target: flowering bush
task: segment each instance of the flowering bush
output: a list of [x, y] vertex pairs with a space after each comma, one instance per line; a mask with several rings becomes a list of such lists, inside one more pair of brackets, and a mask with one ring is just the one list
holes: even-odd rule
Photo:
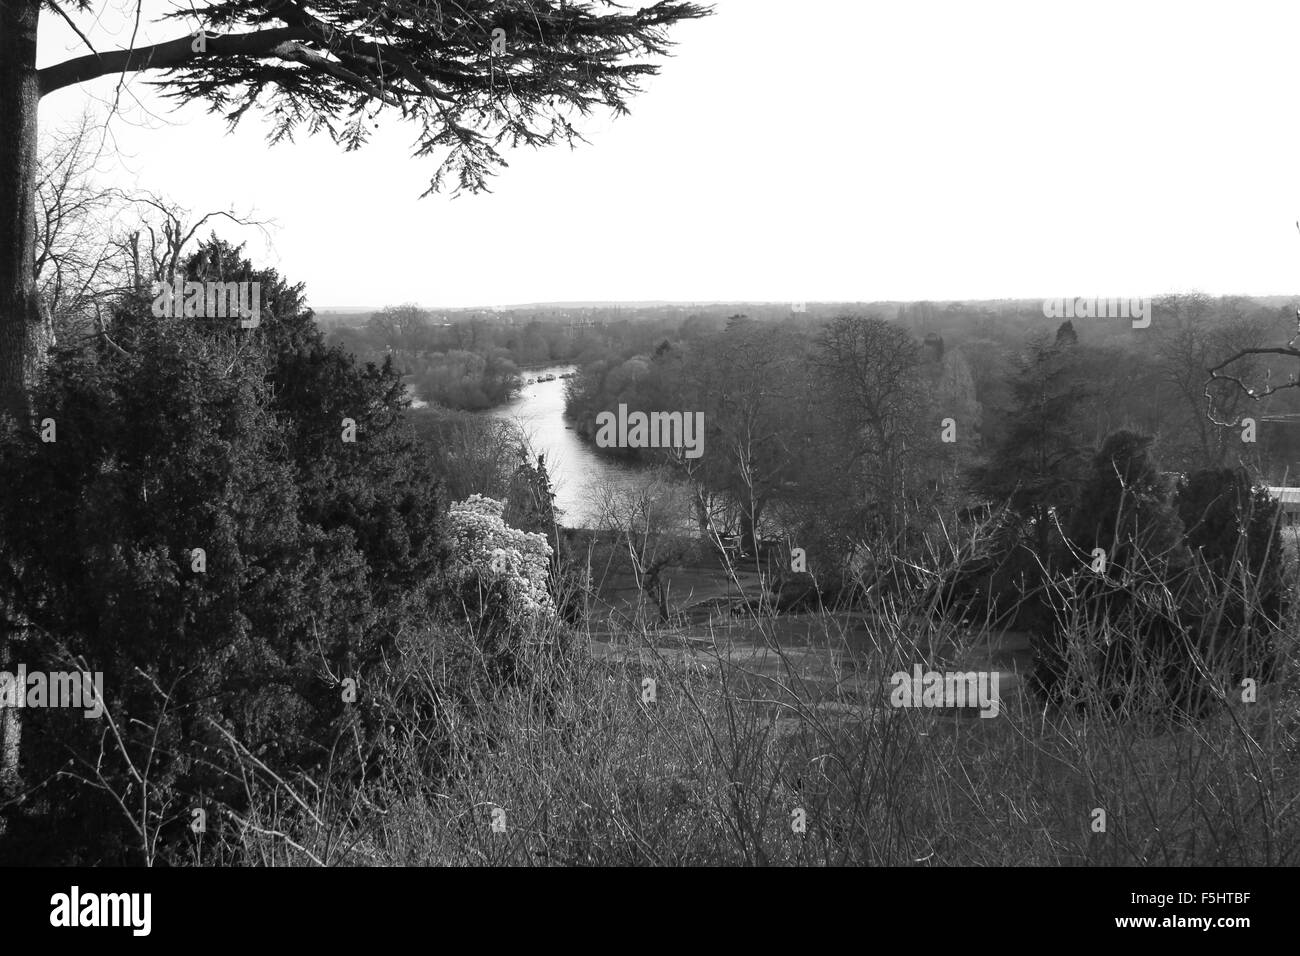
[[525, 532], [508, 526], [503, 520], [504, 502], [475, 494], [451, 506], [448, 517], [448, 544], [452, 552], [446, 572], [450, 581], [469, 613], [477, 613], [480, 621], [504, 624], [512, 631], [555, 618], [555, 607], [548, 586], [548, 573], [552, 550], [545, 535]]

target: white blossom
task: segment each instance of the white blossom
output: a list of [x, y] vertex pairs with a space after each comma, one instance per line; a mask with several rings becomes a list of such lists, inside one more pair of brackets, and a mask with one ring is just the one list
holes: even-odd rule
[[503, 520], [504, 502], [475, 494], [462, 502], [452, 503], [448, 518], [448, 527], [452, 557], [448, 570], [451, 581], [458, 586], [474, 583], [486, 588], [497, 583], [504, 583], [507, 603], [506, 616], [511, 625], [524, 625], [554, 619], [556, 612], [548, 586], [549, 561], [553, 552], [544, 534], [524, 532], [506, 525]]

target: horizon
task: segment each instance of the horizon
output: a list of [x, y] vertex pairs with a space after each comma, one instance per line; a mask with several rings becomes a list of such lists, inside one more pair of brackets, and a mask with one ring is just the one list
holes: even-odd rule
[[[460, 306], [434, 305], [416, 302], [388, 302], [381, 305], [332, 305], [310, 306], [315, 313], [357, 313], [379, 311], [388, 307], [410, 305], [425, 311], [498, 311], [555, 308], [638, 308], [749, 305], [772, 307], [793, 305], [789, 300], [728, 299], [703, 301], [655, 299], [651, 300], [565, 300]], [[847, 299], [801, 300], [807, 306], [878, 305], [944, 304], [957, 303], [975, 305], [1043, 302], [1089, 298], [1085, 296], [1047, 297], [1023, 296], [1004, 296], [992, 298]], [[1148, 297], [1153, 301], [1179, 296], [1203, 294], [1212, 299], [1241, 299], [1256, 301], [1271, 299], [1300, 300], [1300, 293], [1203, 293], [1199, 289], [1161, 293]]]

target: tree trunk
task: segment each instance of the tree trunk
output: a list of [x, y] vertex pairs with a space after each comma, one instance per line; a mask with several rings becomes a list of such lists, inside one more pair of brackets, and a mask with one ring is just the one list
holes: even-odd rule
[[705, 499], [705, 493], [701, 485], [695, 484], [692, 490], [692, 505], [701, 538], [705, 540], [711, 540], [710, 536], [711, 526], [709, 511]]
[[36, 169], [37, 165], [37, 117], [40, 94], [36, 65], [36, 43], [39, 6], [35, 0], [5, 0], [0, 5], [0, 131], [0, 243], [0, 412], [12, 416], [22, 427], [30, 422], [29, 389], [50, 345], [51, 327], [41, 308], [34, 275]]
[[[30, 390], [52, 340], [52, 332], [37, 295], [34, 268], [38, 108], [40, 93], [36, 57], [39, 0], [0, 0], [0, 421], [8, 420], [18, 428], [31, 427]], [[16, 780], [21, 728], [19, 710], [0, 707], [0, 789]], [[14, 659], [11, 642], [17, 624], [10, 612], [0, 619], [0, 662]], [[0, 553], [0, 560], [15, 561], [18, 556]]]
[[[15, 706], [0, 706], [0, 796], [10, 796], [19, 786], [18, 762], [21, 731], [20, 710]], [[0, 671], [6, 671], [13, 674], [16, 669], [13, 665], [13, 646], [6, 633], [0, 633]], [[26, 687], [17, 687], [14, 693], [26, 695]], [[4, 624], [0, 621], [0, 628], [4, 628]]]
[[744, 553], [753, 555], [757, 559], [759, 555], [759, 547], [758, 530], [762, 512], [765, 505], [763, 501], [750, 497], [747, 503], [747, 507], [742, 507], [740, 515], [740, 526], [741, 548]]

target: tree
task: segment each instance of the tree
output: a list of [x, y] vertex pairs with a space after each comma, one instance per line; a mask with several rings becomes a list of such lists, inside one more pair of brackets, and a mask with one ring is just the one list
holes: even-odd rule
[[455, 350], [437, 355], [413, 378], [416, 391], [423, 400], [461, 410], [481, 410], [507, 401], [520, 384], [517, 366], [507, 358], [504, 349], [490, 348], [483, 354]]
[[41, 98], [65, 87], [116, 74], [155, 73], [163, 93], [178, 102], [205, 101], [234, 128], [255, 105], [270, 111], [273, 143], [303, 130], [326, 133], [349, 151], [364, 145], [380, 113], [393, 113], [416, 126], [415, 156], [441, 155], [428, 191], [437, 191], [453, 176], [457, 190], [479, 191], [504, 163], [501, 144], [543, 146], [581, 140], [569, 118], [603, 107], [621, 115], [643, 79], [659, 69], [641, 58], [667, 54], [670, 27], [711, 12], [695, 3], [664, 0], [630, 13], [605, 0], [598, 4], [555, 0], [460, 0], [454, 3], [441, 0], [218, 0], [165, 13], [161, 19], [185, 24], [173, 40], [116, 50], [90, 52], [38, 70], [36, 64], [40, 10], [53, 10], [82, 34], [77, 19], [92, 20], [100, 5], [92, 0], [7, 0], [0, 4], [0, 222], [0, 415], [27, 422], [30, 392], [51, 343], [51, 322], [39, 298], [34, 274], [38, 148], [38, 109]]
[[431, 320], [428, 313], [412, 303], [385, 307], [380, 312], [373, 314], [367, 323], [367, 329], [375, 334], [388, 351], [400, 351], [410, 349], [417, 343], [419, 334], [428, 328]]
[[463, 500], [476, 493], [495, 498], [505, 498], [520, 457], [525, 453], [526, 441], [519, 424], [511, 420], [446, 409], [431, 405], [424, 409], [408, 411], [407, 416], [422, 445], [422, 457], [438, 476], [449, 500]]
[[[880, 531], [897, 532], [903, 523], [903, 510], [898, 504], [914, 493], [915, 463], [924, 442], [925, 415], [931, 404], [921, 384], [921, 347], [903, 327], [874, 317], [840, 316], [821, 332], [811, 363], [823, 375], [822, 408], [824, 423], [846, 439], [847, 465], [861, 490], [858, 497], [878, 509]], [[937, 419], [932, 434], [939, 434]]]
[[[760, 527], [768, 506], [792, 489], [792, 480], [805, 451], [803, 438], [813, 391], [803, 379], [805, 345], [798, 333], [734, 316], [726, 330], [695, 347], [684, 366], [684, 388], [678, 393], [687, 411], [703, 410], [705, 423], [704, 484], [726, 492], [737, 505], [743, 552], [757, 556]], [[685, 456], [675, 454], [670, 457], [685, 465]]]
[[1075, 362], [1075, 348], [1068, 334], [1058, 331], [1054, 346], [1039, 340], [1030, 344], [1011, 383], [1012, 405], [1000, 437], [987, 464], [973, 471], [976, 487], [986, 496], [1007, 504], [1032, 525], [1037, 557], [1049, 563], [1052, 516], [1067, 517], [1079, 490], [1085, 464], [1085, 450], [1081, 435], [1081, 409], [1088, 396]]
[[1098, 548], [1105, 554], [1105, 568], [1101, 576], [1118, 582], [1131, 577], [1148, 577], [1151, 569], [1159, 569], [1166, 581], [1188, 564], [1182, 524], [1171, 500], [1172, 489], [1150, 454], [1152, 438], [1123, 429], [1108, 436], [1094, 457], [1091, 472], [1081, 490], [1078, 505], [1071, 519], [1069, 538], [1087, 559]]
[[1085, 408], [1091, 396], [1085, 385], [1077, 340], [1068, 322], [1060, 327], [1051, 345], [1045, 336], [1036, 337], [1018, 357], [1015, 373], [1007, 377], [1010, 404], [1003, 410], [987, 462], [970, 470], [974, 490], [1006, 510], [995, 512], [972, 539], [976, 544], [940, 588], [944, 601], [964, 605], [966, 614], [1007, 619], [1016, 629], [1041, 630], [1052, 618], [1043, 587], [1064, 552], [1058, 526], [1070, 519], [1087, 471], [1087, 446], [1083, 436]]
[[1280, 622], [1284, 589], [1282, 536], [1278, 521], [1279, 506], [1265, 487], [1257, 487], [1243, 468], [1199, 471], [1180, 484], [1176, 501], [1185, 530], [1185, 542], [1209, 576], [1196, 590], [1203, 630], [1202, 637], [1213, 641], [1216, 658], [1226, 653], [1239, 669], [1233, 679], [1250, 674], [1263, 681], [1272, 677], [1272, 632]]
[[[1075, 550], [1077, 574], [1069, 602], [1054, 604], [1053, 622], [1034, 640], [1037, 659], [1034, 681], [1049, 697], [1075, 698], [1083, 680], [1095, 680], [1110, 707], [1121, 711], [1154, 704], [1158, 711], [1167, 704], [1186, 711], [1198, 684], [1175, 597], [1186, 589], [1189, 558], [1183, 539], [1183, 526], [1171, 501], [1171, 488], [1150, 453], [1151, 438], [1121, 429], [1106, 437], [1096, 455], [1070, 522], [1068, 536]], [[1149, 693], [1162, 685], [1168, 696], [1163, 701]]]
[[673, 465], [665, 464], [639, 473], [633, 481], [607, 485], [598, 490], [593, 503], [597, 509], [595, 525], [603, 535], [608, 535], [616, 550], [626, 547], [629, 568], [638, 584], [640, 593], [653, 599], [659, 622], [668, 623], [671, 617], [668, 605], [668, 585], [666, 574], [669, 567], [682, 561], [688, 553], [688, 546], [683, 538], [674, 532], [678, 524], [677, 499], [674, 493]]
[[[944, 453], [941, 460], [947, 461], [955, 475], [976, 452], [981, 442], [983, 417], [983, 411], [978, 400], [974, 374], [961, 348], [951, 348], [941, 353], [938, 361], [925, 369], [934, 419], [952, 418], [960, 434], [960, 441], [939, 444], [939, 450]], [[931, 472], [937, 488], [939, 484], [938, 468]]]
[[1185, 539], [1189, 548], [1202, 556], [1209, 568], [1222, 578], [1231, 579], [1234, 564], [1242, 563], [1252, 576], [1266, 575], [1269, 591], [1275, 593], [1280, 584], [1281, 539], [1277, 521], [1279, 507], [1264, 488], [1257, 488], [1244, 468], [1208, 469], [1196, 472], [1180, 483], [1176, 500], [1177, 508], [1185, 529]]
[[557, 530], [557, 518], [554, 504], [555, 494], [552, 487], [544, 455], [537, 455], [535, 466], [525, 453], [511, 478], [506, 498], [503, 519], [508, 525], [532, 533], [540, 533], [547, 536], [555, 534]]
[[[6, 813], [37, 814], [69, 837], [36, 849], [43, 854], [77, 847], [91, 859], [150, 858], [158, 846], [139, 831], [182, 839], [189, 833], [167, 804], [204, 796], [231, 805], [243, 798], [237, 767], [225, 762], [228, 732], [276, 767], [297, 769], [323, 758], [341, 730], [375, 733], [363, 710], [348, 710], [337, 689], [343, 677], [362, 681], [393, 652], [395, 634], [426, 617], [443, 555], [437, 482], [404, 425], [401, 380], [390, 365], [361, 367], [344, 351], [326, 347], [302, 301], [302, 290], [269, 270], [256, 270], [231, 247], [215, 241], [180, 264], [186, 278], [259, 282], [262, 324], [249, 336], [236, 319], [160, 319], [152, 315], [147, 294], [127, 298], [106, 335], [78, 349], [58, 349], [36, 397], [58, 432], [48, 444], [21, 430], [4, 435], [0, 467], [0, 540], [23, 561], [0, 566], [0, 598], [8, 611], [0, 626], [29, 621], [22, 647], [29, 667], [61, 670], [72, 660], [104, 676], [104, 697], [121, 734], [104, 753], [103, 725], [48, 709], [29, 711], [22, 746], [24, 769], [40, 793]], [[146, 807], [127, 825], [115, 796]], [[340, 429], [347, 417], [355, 424], [355, 442]], [[134, 769], [148, 765], [144, 783]]]
[[[1259, 321], [1245, 314], [1239, 302], [1229, 300], [1216, 302], [1201, 294], [1170, 296], [1156, 302], [1161, 319], [1153, 328], [1155, 362], [1160, 384], [1169, 397], [1158, 404], [1168, 409], [1173, 420], [1159, 432], [1169, 437], [1161, 443], [1167, 464], [1180, 472], [1223, 467], [1234, 447], [1241, 448], [1236, 430], [1220, 426], [1219, 420], [1236, 421], [1247, 396], [1227, 382], [1207, 380], [1214, 359], [1234, 348], [1254, 349], [1263, 343], [1264, 331]], [[1243, 355], [1235, 366], [1238, 376], [1257, 376], [1265, 369], [1257, 358]]]
[[93, 330], [112, 297], [123, 292], [123, 267], [125, 260], [120, 247], [110, 240], [112, 219], [122, 213], [125, 196], [100, 187], [91, 179], [102, 147], [95, 142], [93, 119], [87, 112], [72, 126], [47, 136], [38, 171], [37, 194], [38, 211], [34, 269], [41, 301], [50, 314], [55, 338], [66, 343]]

